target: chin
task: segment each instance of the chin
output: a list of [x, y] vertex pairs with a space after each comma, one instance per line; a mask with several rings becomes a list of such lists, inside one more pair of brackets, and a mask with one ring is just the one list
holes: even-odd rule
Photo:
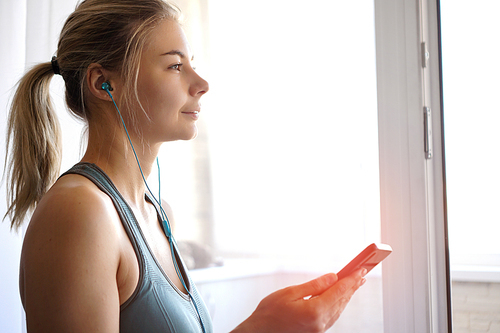
[[196, 130], [195, 132], [191, 137], [191, 138], [187, 140], [193, 140], [198, 136], [198, 132]]
[[196, 127], [191, 131], [192, 132], [186, 133], [180, 138], [178, 139], [180, 140], [187, 141], [195, 139], [198, 135], [198, 131]]

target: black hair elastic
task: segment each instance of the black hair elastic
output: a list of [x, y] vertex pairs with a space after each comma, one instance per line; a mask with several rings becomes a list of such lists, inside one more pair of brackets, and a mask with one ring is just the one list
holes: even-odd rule
[[60, 68], [58, 63], [57, 60], [56, 56], [53, 56], [51, 62], [53, 71], [55, 75], [60, 75]]

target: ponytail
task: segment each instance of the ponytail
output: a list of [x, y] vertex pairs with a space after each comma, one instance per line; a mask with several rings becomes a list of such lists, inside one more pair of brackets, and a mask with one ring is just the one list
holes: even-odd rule
[[50, 82], [54, 74], [51, 62], [37, 65], [27, 72], [19, 82], [11, 106], [8, 120], [7, 139], [7, 155], [5, 165], [8, 181], [7, 189], [8, 207], [4, 219], [8, 216], [11, 220], [11, 228], [19, 229], [27, 215], [31, 214], [43, 195], [57, 179], [60, 170], [61, 154], [61, 137], [59, 123], [51, 102], [49, 91]]

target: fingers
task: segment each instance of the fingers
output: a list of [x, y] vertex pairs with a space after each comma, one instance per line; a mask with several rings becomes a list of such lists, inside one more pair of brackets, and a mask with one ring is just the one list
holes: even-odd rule
[[340, 281], [338, 281], [337, 275], [333, 273], [326, 274], [320, 277], [302, 284], [287, 288], [289, 293], [293, 299], [302, 299], [306, 297], [314, 297], [322, 294], [336, 284], [341, 284], [334, 291], [340, 294], [336, 297], [339, 298], [342, 296], [338, 296], [344, 293], [349, 289], [354, 288], [353, 292], [357, 290], [365, 282], [364, 275], [366, 275], [366, 269], [361, 269]]
[[338, 280], [336, 274], [330, 273], [300, 285], [294, 286], [290, 288], [291, 292], [293, 289], [293, 297], [296, 299], [300, 299], [311, 296], [316, 296], [321, 294], [333, 286]]
[[362, 268], [355, 272], [349, 276], [341, 280], [335, 285], [336, 289], [332, 288], [334, 293], [338, 297], [342, 297], [342, 295], [351, 291], [353, 293], [362, 285], [367, 281], [364, 277], [367, 273], [366, 269]]
[[321, 296], [314, 300], [321, 303], [325, 306], [328, 307], [343, 309], [345, 307], [356, 290], [366, 282], [364, 275], [366, 275], [366, 269], [361, 269], [349, 276], [341, 280], [336, 283], [330, 288], [324, 292]]
[[324, 309], [321, 311], [325, 316], [324, 321], [327, 322], [326, 327], [329, 328], [335, 323], [342, 313], [356, 290], [366, 282], [364, 275], [366, 275], [366, 269], [360, 269], [360, 270], [341, 280], [336, 283], [329, 289], [319, 296], [310, 301], [316, 302], [316, 307]]

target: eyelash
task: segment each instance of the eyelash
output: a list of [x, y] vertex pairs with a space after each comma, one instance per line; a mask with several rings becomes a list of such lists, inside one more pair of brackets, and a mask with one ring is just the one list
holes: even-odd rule
[[169, 67], [170, 69], [174, 69], [175, 70], [180, 71], [181, 68], [183, 64], [182, 63], [179, 63], [175, 64]]

